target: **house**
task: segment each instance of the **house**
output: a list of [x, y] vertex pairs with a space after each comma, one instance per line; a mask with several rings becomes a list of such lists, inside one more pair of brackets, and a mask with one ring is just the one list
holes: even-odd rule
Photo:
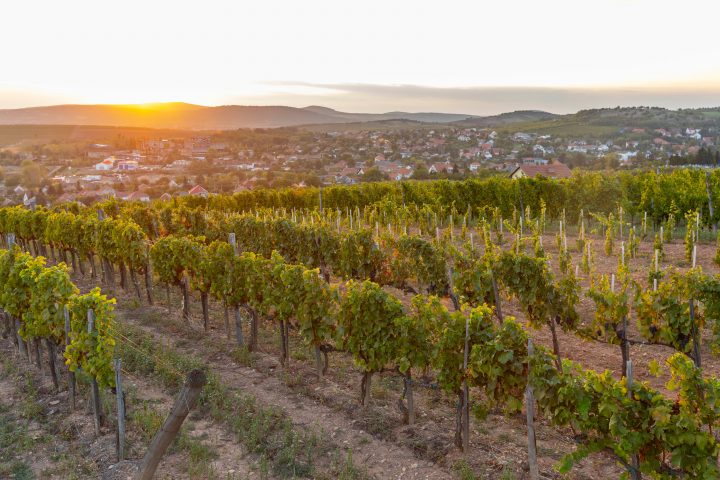
[[175, 160], [175, 161], [168, 165], [168, 167], [173, 168], [182, 168], [187, 167], [192, 163], [188, 160], [184, 159], [178, 159], [180, 160]]
[[133, 192], [128, 195], [124, 197], [124, 200], [129, 201], [136, 201], [149, 202], [150, 198], [148, 194], [144, 192], [136, 191], [137, 192]]
[[522, 159], [524, 164], [545, 165], [546, 165], [550, 162], [546, 159], [537, 157], [527, 157]]
[[428, 173], [453, 173], [453, 166], [447, 161], [443, 163], [433, 163], [428, 169]]
[[209, 193], [206, 189], [199, 185], [197, 185], [190, 190], [189, 190], [188, 194], [192, 196], [199, 196], [204, 198], [208, 198]]
[[25, 193], [25, 189], [21, 186], [19, 185], [14, 188], [13, 192], [18, 195]]
[[472, 172], [476, 172], [482, 167], [480, 163], [474, 162], [469, 165], [469, 170]]
[[121, 171], [129, 171], [136, 170], [138, 167], [138, 162], [133, 160], [124, 160], [119, 162], [118, 163], [117, 168]]
[[101, 162], [97, 164], [95, 164], [95, 170], [98, 171], [107, 171], [111, 170], [114, 166], [115, 160], [115, 156], [111, 156], [106, 158]]
[[73, 193], [67, 192], [69, 193], [64, 193], [57, 198], [55, 202], [57, 204], [68, 203], [76, 201], [78, 195], [77, 193]]
[[570, 178], [572, 174], [569, 168], [564, 164], [557, 162], [545, 165], [527, 164], [523, 164], [514, 169], [510, 176], [511, 179], [528, 178], [533, 178], [541, 176], [553, 179]]
[[167, 201], [172, 200], [172, 194], [171, 196], [168, 192], [164, 193], [160, 196], [160, 200], [163, 201]]

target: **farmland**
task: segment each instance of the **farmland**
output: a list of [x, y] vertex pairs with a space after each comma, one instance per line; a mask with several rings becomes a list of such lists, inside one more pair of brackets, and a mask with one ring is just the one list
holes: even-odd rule
[[[32, 416], [42, 428], [50, 428], [48, 406], [54, 404], [79, 425], [77, 438], [90, 440], [88, 471], [105, 470], [111, 463], [114, 426], [112, 360], [120, 357], [131, 396], [128, 413], [128, 460], [140, 458], [188, 372], [200, 367], [209, 377], [197, 407], [160, 470], [165, 476], [201, 478], [524, 478], [533, 463], [528, 456], [526, 386], [533, 388], [538, 468], [544, 477], [618, 478], [624, 471], [654, 478], [715, 476], [717, 453], [713, 399], [717, 388], [718, 248], [712, 200], [717, 178], [681, 171], [666, 175], [586, 181], [487, 181], [476, 184], [443, 182], [258, 192], [145, 204], [110, 201], [88, 208], [73, 204], [32, 211], [17, 207], [0, 210], [0, 226], [5, 250], [0, 264], [1, 298], [9, 340], [3, 340], [7, 365], [2, 387], [27, 396], [11, 379], [25, 378], [41, 384], [33, 401], [42, 407]], [[70, 408], [63, 365], [56, 394], [43, 357], [40, 371], [17, 352], [29, 354], [40, 339], [62, 352], [72, 370], [78, 371], [79, 396], [89, 395], [93, 381], [100, 386], [105, 420], [99, 434], [92, 431], [92, 418]], [[95, 311], [97, 335], [86, 336], [84, 309]], [[61, 304], [69, 305], [72, 329], [62, 332]], [[611, 184], [621, 195], [607, 196]]]

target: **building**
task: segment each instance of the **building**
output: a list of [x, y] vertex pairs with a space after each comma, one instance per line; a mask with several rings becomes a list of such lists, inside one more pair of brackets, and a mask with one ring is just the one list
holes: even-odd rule
[[149, 202], [150, 198], [148, 194], [144, 192], [137, 191], [132, 193], [131, 193], [124, 198], [124, 200], [129, 201], [136, 201]]
[[194, 196], [201, 196], [199, 197], [207, 198], [209, 194], [209, 192], [201, 186], [197, 185], [191, 189], [188, 193], [189, 195]]
[[545, 177], [555, 179], [570, 178], [572, 175], [571, 170], [564, 164], [557, 162], [545, 165], [527, 164], [523, 164], [514, 169], [510, 175], [511, 179]]
[[101, 162], [97, 164], [95, 164], [95, 170], [98, 171], [108, 171], [113, 169], [115, 162], [115, 156], [111, 156], [106, 158]]
[[118, 162], [117, 169], [120, 171], [128, 171], [137, 170], [138, 166], [138, 162], [133, 160], [124, 160]]

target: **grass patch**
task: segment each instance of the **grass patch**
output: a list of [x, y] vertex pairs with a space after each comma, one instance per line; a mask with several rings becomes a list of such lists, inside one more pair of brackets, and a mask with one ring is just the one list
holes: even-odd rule
[[231, 358], [240, 365], [251, 368], [254, 366], [254, 359], [252, 354], [245, 345], [242, 347], [235, 347], [230, 353]]
[[468, 462], [464, 459], [458, 461], [454, 464], [452, 469], [459, 480], [476, 480], [477, 478]]
[[0, 405], [0, 478], [33, 478], [32, 471], [26, 463], [18, 459], [18, 456], [27, 451], [29, 451], [35, 446], [36, 442], [29, 436], [26, 423], [16, 418], [9, 410], [6, 406]]
[[[352, 451], [348, 451], [346, 457], [341, 461], [336, 461], [334, 465], [336, 477], [339, 480], [369, 480], [371, 477], [362, 468], [357, 466], [354, 461], [352, 455]], [[337, 457], [339, 457], [338, 453]]]
[[[226, 423], [250, 452], [258, 455], [267, 465], [267, 472], [281, 478], [312, 478], [323, 477], [322, 472], [316, 472], [316, 458], [331, 451], [331, 445], [310, 431], [295, 429], [288, 415], [276, 408], [262, 406], [253, 396], [240, 394], [224, 385], [217, 375], [207, 371], [208, 381], [201, 394], [199, 408], [211, 416], [213, 420]], [[206, 369], [203, 363], [194, 357], [181, 354], [170, 347], [162, 345], [140, 329], [129, 325], [121, 325], [122, 335], [133, 344], [123, 341], [118, 343], [118, 350], [124, 365], [128, 370], [159, 379], [166, 388], [175, 391], [181, 386], [187, 373], [196, 368]], [[198, 446], [195, 454], [202, 458], [206, 453]]]
[[[211, 464], [213, 459], [217, 458], [217, 454], [212, 447], [204, 443], [202, 438], [194, 437], [190, 434], [191, 426], [186, 422], [183, 426], [177, 438], [170, 448], [170, 452], [182, 451], [188, 454], [186, 471], [191, 478], [204, 479], [218, 478]], [[168, 412], [162, 412], [148, 401], [138, 401], [139, 405], [130, 414], [128, 424], [133, 431], [137, 433], [144, 444], [149, 445], [153, 438], [164, 422]]]

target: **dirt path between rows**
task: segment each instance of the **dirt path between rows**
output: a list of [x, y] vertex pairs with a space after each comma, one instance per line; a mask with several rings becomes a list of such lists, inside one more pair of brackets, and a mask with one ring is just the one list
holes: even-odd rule
[[[363, 430], [350, 424], [345, 416], [326, 406], [313, 402], [299, 394], [293, 392], [275, 375], [267, 375], [255, 369], [238, 365], [225, 355], [214, 353], [210, 358], [201, 346], [191, 347], [187, 341], [174, 341], [164, 332], [142, 320], [149, 307], [128, 311], [118, 310], [118, 320], [132, 323], [153, 336], [156, 341], [174, 348], [185, 354], [190, 354], [205, 361], [210, 369], [219, 376], [227, 386], [237, 389], [239, 393], [252, 395], [264, 406], [273, 406], [281, 409], [288, 414], [295, 426], [301, 429], [310, 429], [321, 435], [328, 435], [339, 448], [352, 452], [354, 463], [362, 466], [370, 474], [378, 478], [404, 480], [435, 479], [440, 480], [454, 478], [448, 471], [430, 462], [417, 459], [411, 450], [390, 442], [377, 439]], [[297, 372], [288, 371], [290, 375]], [[153, 309], [166, 310], [159, 307]]]

